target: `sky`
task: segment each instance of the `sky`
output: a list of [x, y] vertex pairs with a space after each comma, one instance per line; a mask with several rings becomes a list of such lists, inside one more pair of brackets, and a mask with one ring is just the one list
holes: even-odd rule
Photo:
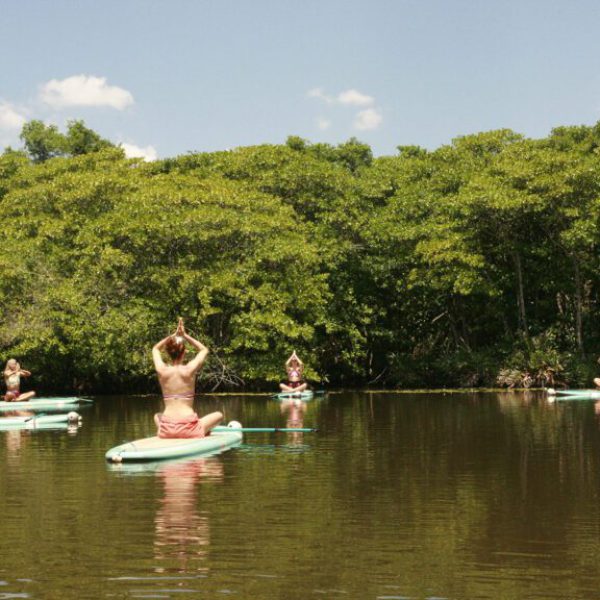
[[376, 155], [393, 155], [398, 145], [419, 145], [432, 150], [462, 135], [507, 127], [529, 137], [544, 137], [557, 125], [594, 124], [600, 119], [600, 1], [591, 0], [101, 0], [0, 0], [0, 147], [20, 147], [19, 132], [25, 121], [38, 118], [64, 131], [67, 121], [79, 118], [105, 138], [123, 145], [127, 153], [151, 159], [265, 143], [282, 144], [290, 134], [315, 142], [342, 143], [353, 136], [370, 145]]

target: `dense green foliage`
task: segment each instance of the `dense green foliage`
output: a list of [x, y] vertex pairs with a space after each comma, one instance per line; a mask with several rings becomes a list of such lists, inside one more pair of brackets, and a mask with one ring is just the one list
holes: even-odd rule
[[35, 374], [40, 387], [76, 386], [101, 391], [147, 386], [152, 372], [149, 347], [183, 316], [189, 328], [211, 346], [211, 361], [204, 375], [206, 385], [259, 385], [282, 378], [282, 362], [294, 347], [309, 366], [309, 377], [339, 385], [375, 383], [390, 386], [515, 385], [544, 383], [552, 378], [589, 385], [600, 343], [600, 127], [559, 127], [543, 140], [531, 140], [507, 130], [464, 136], [434, 151], [402, 146], [397, 156], [374, 158], [369, 147], [353, 139], [336, 147], [291, 137], [286, 144], [240, 148], [232, 151], [193, 154], [147, 163], [129, 158], [80, 122], [71, 122], [67, 134], [35, 121], [23, 127], [24, 152], [8, 150], [0, 157], [0, 217], [3, 223], [0, 250], [0, 355], [19, 357]]
[[34, 162], [41, 162], [57, 156], [75, 156], [97, 151], [114, 146], [108, 141], [103, 139], [94, 131], [86, 127], [83, 121], [69, 121], [66, 135], [61, 134], [55, 125], [45, 125], [42, 121], [34, 120], [25, 124], [20, 135], [26, 151]]

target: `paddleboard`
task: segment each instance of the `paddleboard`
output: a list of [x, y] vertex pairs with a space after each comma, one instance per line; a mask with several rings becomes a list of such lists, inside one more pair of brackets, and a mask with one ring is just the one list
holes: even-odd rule
[[600, 390], [557, 390], [554, 395], [548, 395], [549, 400], [600, 400]]
[[311, 390], [306, 390], [301, 392], [283, 392], [275, 395], [275, 399], [276, 398], [280, 400], [294, 399], [307, 400], [311, 400], [314, 396], [314, 392]]
[[81, 418], [78, 413], [73, 411], [67, 414], [11, 417], [0, 418], [0, 430], [13, 429], [34, 429], [58, 425], [63, 425], [71, 423], [78, 423]]
[[0, 411], [25, 409], [33, 411], [48, 410], [74, 407], [78, 404], [84, 402], [91, 402], [91, 400], [87, 400], [77, 397], [58, 397], [54, 398], [35, 398], [28, 401], [22, 402], [17, 401], [13, 402], [0, 401]]
[[222, 452], [240, 444], [243, 436], [243, 432], [233, 430], [242, 426], [233, 420], [227, 427], [212, 431], [210, 435], [204, 438], [182, 439], [163, 439], [156, 436], [141, 439], [119, 445], [107, 451], [105, 455], [106, 460], [111, 462], [148, 461], [154, 461], [191, 456], [203, 456], [215, 454]]

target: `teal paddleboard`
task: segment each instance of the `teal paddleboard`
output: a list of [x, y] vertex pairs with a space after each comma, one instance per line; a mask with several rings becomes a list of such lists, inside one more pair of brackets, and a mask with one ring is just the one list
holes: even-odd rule
[[181, 439], [165, 439], [154, 436], [125, 443], [108, 450], [105, 455], [106, 460], [115, 463], [135, 461], [154, 461], [192, 456], [205, 456], [220, 453], [242, 443], [243, 432], [237, 430], [242, 426], [236, 422], [231, 422], [227, 427], [212, 431], [209, 436], [203, 438]]
[[554, 393], [557, 395], [548, 395], [549, 399], [562, 400], [600, 400], [600, 390], [558, 390]]
[[311, 390], [306, 390], [302, 392], [283, 392], [275, 395], [274, 397], [280, 400], [294, 399], [307, 400], [311, 400], [314, 396], [314, 392]]
[[76, 406], [80, 403], [87, 402], [91, 402], [91, 400], [87, 400], [77, 397], [57, 397], [55, 398], [36, 398], [23, 402], [12, 402], [0, 401], [0, 411], [28, 409], [26, 410], [37, 411], [59, 409], [63, 408], [68, 409]]
[[46, 427], [66, 425], [70, 423], [79, 423], [80, 417], [76, 412], [71, 412], [67, 414], [49, 415], [26, 416], [20, 417], [8, 417], [0, 418], [0, 430], [17, 429], [36, 429]]

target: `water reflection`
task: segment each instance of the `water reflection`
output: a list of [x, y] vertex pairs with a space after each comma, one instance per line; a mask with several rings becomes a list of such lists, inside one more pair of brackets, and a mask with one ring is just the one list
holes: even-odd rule
[[23, 442], [25, 438], [25, 432], [20, 430], [5, 431], [4, 433], [6, 441], [7, 454], [6, 452], [6, 461], [9, 466], [17, 466], [19, 462], [20, 454]]
[[198, 485], [201, 480], [223, 481], [223, 466], [221, 460], [214, 458], [200, 458], [193, 460], [164, 464], [156, 470], [156, 477], [163, 483], [163, 495], [155, 519], [155, 558], [158, 562], [155, 571], [161, 573], [174, 570], [181, 573], [193, 571], [206, 573], [208, 569], [205, 562], [208, 555], [210, 543], [210, 524], [207, 510], [198, 510]]
[[[301, 400], [295, 399], [288, 399], [281, 402], [281, 411], [286, 417], [286, 422], [285, 427], [289, 429], [299, 429], [304, 427], [304, 418], [307, 407], [307, 403]], [[291, 445], [301, 445], [303, 441], [303, 432], [288, 432], [288, 439]]]
[[[26, 439], [27, 432], [22, 429], [13, 429], [15, 430], [5, 429], [7, 453], [7, 463], [12, 466], [18, 465], [21, 449]], [[24, 410], [5, 411], [0, 418], [0, 426], [3, 418], [7, 419], [15, 417], [31, 417], [35, 416], [35, 412]]]
[[[123, 476], [107, 473], [102, 453], [121, 440], [147, 435], [149, 406], [119, 400], [98, 402], [75, 444], [69, 444], [65, 435], [12, 431], [0, 445], [0, 485], [5, 499], [0, 531], [3, 573], [16, 578], [0, 591], [29, 592], [32, 597], [79, 598], [84, 588], [89, 598], [182, 597], [305, 598], [480, 598], [585, 600], [597, 597], [600, 476], [600, 419], [597, 402], [548, 402], [542, 393], [367, 394], [350, 392], [333, 396], [328, 402], [277, 402], [259, 398], [224, 400], [225, 410], [249, 427], [269, 424], [289, 427], [318, 426], [319, 434], [247, 434], [243, 446], [223, 456], [118, 469]], [[43, 581], [22, 585], [16, 577], [41, 577]], [[10, 469], [9, 444], [20, 466]]]
[[[39, 425], [31, 429], [25, 428], [21, 428], [7, 429], [0, 432], [0, 435], [5, 437], [6, 454], [5, 461], [8, 466], [15, 467], [19, 465], [23, 451], [35, 433], [38, 433], [43, 430], [58, 431], [64, 431], [71, 437], [76, 435], [81, 425], [80, 421], [79, 423], [55, 423]], [[26, 416], [35, 415], [35, 413], [28, 414], [23, 411], [14, 411], [13, 416]]]

